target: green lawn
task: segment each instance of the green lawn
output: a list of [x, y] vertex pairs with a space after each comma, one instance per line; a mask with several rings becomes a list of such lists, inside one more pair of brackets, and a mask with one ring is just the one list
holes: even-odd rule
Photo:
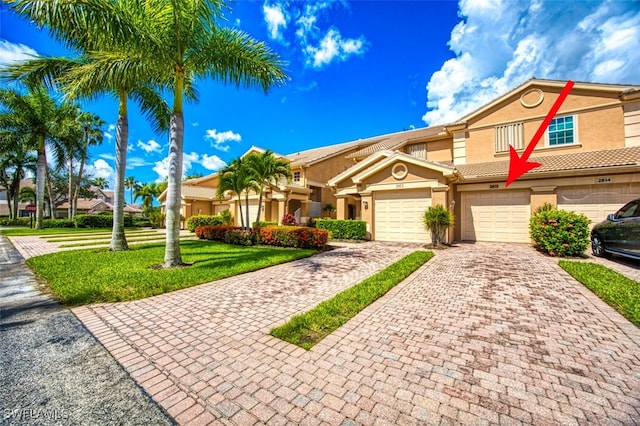
[[560, 260], [559, 264], [562, 268], [628, 319], [636, 325], [640, 326], [640, 283], [630, 279], [611, 269], [601, 265], [592, 263]]
[[48, 282], [52, 292], [62, 303], [69, 305], [78, 305], [100, 302], [110, 302], [134, 300], [168, 292], [227, 277], [310, 256], [316, 252], [311, 250], [235, 246], [203, 240], [189, 240], [181, 242], [183, 262], [194, 263], [190, 266], [168, 269], [160, 269], [164, 254], [165, 243], [146, 244], [132, 247], [129, 251], [111, 252], [106, 249], [93, 249], [66, 251], [30, 258], [26, 262], [41, 277]]
[[[42, 229], [20, 228], [12, 228], [10, 229], [0, 229], [1, 233], [7, 236], [49, 235], [67, 234], [82, 235], [94, 235], [104, 233], [111, 234], [111, 228], [97, 228], [93, 229], [83, 228], [48, 228]], [[134, 228], [125, 228], [126, 232], [141, 230], [135, 226]]]
[[344, 324], [358, 313], [375, 301], [433, 257], [433, 252], [417, 251], [412, 253], [358, 284], [321, 303], [310, 311], [294, 317], [287, 323], [270, 331], [271, 335], [308, 350], [328, 335]]

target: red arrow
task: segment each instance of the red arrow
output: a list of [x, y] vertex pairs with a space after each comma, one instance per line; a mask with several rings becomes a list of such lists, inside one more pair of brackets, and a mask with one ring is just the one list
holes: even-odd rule
[[521, 176], [531, 170], [542, 165], [536, 162], [529, 162], [528, 159], [552, 120], [557, 113], [560, 107], [567, 97], [575, 82], [569, 80], [563, 89], [529, 144], [520, 158], [515, 149], [510, 144], [510, 160], [508, 176], [505, 187], [507, 187]]

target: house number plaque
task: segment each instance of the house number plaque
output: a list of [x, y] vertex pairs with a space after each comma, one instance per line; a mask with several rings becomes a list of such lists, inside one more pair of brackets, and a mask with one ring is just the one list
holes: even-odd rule
[[600, 177], [596, 179], [596, 183], [602, 184], [603, 183], [612, 183], [612, 178], [608, 177]]

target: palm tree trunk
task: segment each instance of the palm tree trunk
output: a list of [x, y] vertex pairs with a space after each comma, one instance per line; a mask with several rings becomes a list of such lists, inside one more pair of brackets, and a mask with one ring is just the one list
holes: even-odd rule
[[72, 209], [73, 203], [73, 158], [69, 157], [68, 184], [68, 219], [72, 220], [73, 208]]
[[259, 196], [258, 209], [256, 221], [253, 223], [257, 223], [256, 224], [260, 222], [261, 213], [263, 196], [263, 189], [261, 189], [260, 192]]
[[46, 157], [45, 160], [45, 173], [46, 183], [49, 201], [48, 205], [49, 209], [49, 217], [53, 219], [54, 217], [55, 219], [54, 210], [55, 205], [54, 201], [54, 197], [53, 188], [48, 171], [48, 168], [46, 164]]
[[249, 191], [248, 188], [245, 192], [245, 205], [247, 222], [246, 225], [246, 230], [250, 230], [251, 228], [250, 218], [249, 211]]
[[81, 160], [77, 177], [76, 182], [73, 198], [72, 215], [71, 219], [74, 220], [77, 213], [77, 206], [79, 191], [82, 181], [82, 177], [86, 160], [87, 153], [89, 145], [89, 132], [85, 130], [85, 145], [84, 150], [81, 156]]
[[8, 206], [10, 213], [10, 217], [12, 210], [12, 218], [17, 220], [18, 216], [19, 193], [20, 189], [20, 174], [19, 170], [16, 170], [16, 177], [18, 178], [13, 180], [12, 185], [13, 199], [13, 204], [11, 201], [9, 195], [7, 198]]
[[164, 268], [182, 265], [182, 262], [179, 241], [180, 223], [181, 179], [182, 171], [183, 149], [183, 114], [174, 112], [171, 117], [170, 130], [169, 165], [169, 171], [166, 204], [166, 242], [164, 262]]
[[127, 104], [127, 93], [119, 93], [120, 100], [119, 113], [116, 132], [116, 173], [114, 193], [114, 205], [112, 235], [110, 246], [110, 251], [123, 251], [128, 249], [124, 228], [124, 182], [126, 166], [126, 154], [128, 142], [128, 127]]
[[38, 135], [37, 159], [36, 180], [36, 222], [35, 229], [42, 229], [43, 227], [44, 202], [45, 190], [46, 157], [44, 143], [44, 135]]
[[238, 194], [238, 209], [240, 216], [241, 223], [240, 224], [243, 229], [245, 228], [244, 221], [243, 213], [242, 209], [241, 194]]

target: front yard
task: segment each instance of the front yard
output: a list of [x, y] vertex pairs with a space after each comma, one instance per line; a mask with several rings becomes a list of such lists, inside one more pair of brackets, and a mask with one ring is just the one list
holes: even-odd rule
[[316, 252], [312, 250], [236, 246], [203, 240], [181, 242], [183, 261], [193, 265], [169, 269], [160, 269], [164, 253], [164, 243], [150, 244], [134, 246], [131, 250], [122, 252], [111, 252], [106, 249], [93, 249], [64, 251], [28, 259], [27, 264], [42, 278], [49, 284], [51, 291], [63, 304], [74, 305], [102, 302], [114, 302], [135, 300], [180, 289], [311, 256]]

